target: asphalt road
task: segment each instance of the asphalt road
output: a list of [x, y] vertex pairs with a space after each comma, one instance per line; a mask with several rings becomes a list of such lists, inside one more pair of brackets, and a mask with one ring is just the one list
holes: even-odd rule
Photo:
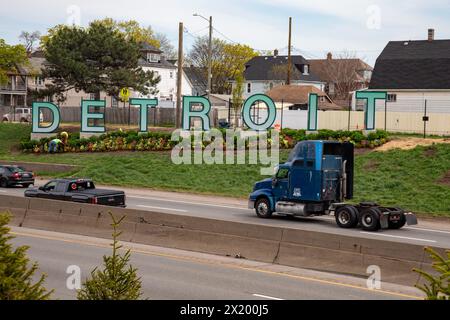
[[[414, 299], [421, 298], [420, 292], [414, 288], [382, 283], [381, 290], [371, 290], [367, 288], [365, 279], [312, 271], [231, 258], [129, 243], [123, 243], [124, 247], [132, 250], [131, 264], [138, 269], [138, 274], [142, 280], [143, 297], [151, 299], [222, 299], [226, 300], [257, 299], [369, 299]], [[30, 229], [13, 227], [12, 232], [15, 237], [12, 241], [14, 245], [31, 245], [27, 255], [39, 264], [39, 275], [42, 271], [48, 275], [45, 283], [46, 289], [55, 289], [53, 299], [74, 299], [77, 291], [68, 289], [66, 283], [69, 276], [67, 272], [68, 266], [75, 265], [81, 268], [81, 279], [85, 279], [93, 268], [102, 264], [102, 256], [111, 252], [109, 240]]]
[[[329, 216], [308, 218], [292, 218], [275, 215], [273, 219], [261, 219], [256, 216], [253, 210], [248, 209], [242, 201], [237, 201], [233, 204], [221, 202], [220, 200], [214, 201], [215, 198], [201, 197], [188, 198], [179, 193], [160, 193], [152, 191], [145, 192], [126, 189], [127, 207], [142, 210], [163, 212], [173, 214], [203, 217], [230, 221], [251, 223], [315, 231], [373, 239], [378, 239], [387, 241], [409, 243], [426, 246], [426, 245], [445, 248], [450, 248], [450, 228], [441, 228], [436, 223], [432, 228], [420, 225], [414, 226], [406, 226], [400, 230], [384, 230], [376, 232], [365, 232], [359, 229], [343, 229], [336, 226], [334, 218]], [[0, 194], [9, 194], [23, 197], [24, 188], [14, 188], [0, 189]], [[121, 189], [117, 187], [110, 187], [114, 189]]]

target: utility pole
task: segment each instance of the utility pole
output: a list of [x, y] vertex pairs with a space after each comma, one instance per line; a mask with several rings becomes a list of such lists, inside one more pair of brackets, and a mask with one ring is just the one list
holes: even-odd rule
[[287, 75], [287, 79], [286, 84], [289, 85], [290, 85], [291, 79], [291, 63], [292, 65], [291, 56], [291, 41], [292, 23], [292, 17], [289, 17], [289, 25], [288, 44], [288, 64]]
[[212, 67], [212, 39], [213, 31], [212, 20], [212, 16], [208, 17], [210, 18], [208, 19], [201, 15], [197, 13], [194, 13], [193, 16], [200, 17], [205, 20], [209, 22], [209, 32], [208, 53], [208, 73], [207, 78], [208, 76], [207, 83], [207, 92], [208, 100], [211, 92], [211, 87]]
[[183, 64], [183, 24], [181, 21], [179, 24], [179, 32], [178, 55], [178, 61], [177, 84], [177, 90], [176, 113], [176, 118], [175, 120], [176, 128], [180, 128], [181, 126], [181, 114], [182, 92], [182, 86]]

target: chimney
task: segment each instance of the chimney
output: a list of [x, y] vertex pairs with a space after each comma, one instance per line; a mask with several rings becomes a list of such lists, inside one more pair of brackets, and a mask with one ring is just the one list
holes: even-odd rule
[[330, 51], [327, 55], [327, 60], [332, 60], [332, 54]]
[[434, 41], [435, 35], [435, 30], [430, 28], [429, 30], [428, 28], [428, 41], [430, 42]]
[[279, 52], [278, 49], [275, 49], [274, 52], [274, 57], [277, 57]]

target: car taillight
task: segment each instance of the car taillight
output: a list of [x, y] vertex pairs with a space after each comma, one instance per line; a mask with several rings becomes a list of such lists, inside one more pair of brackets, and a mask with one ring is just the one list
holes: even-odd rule
[[91, 204], [97, 204], [97, 197], [93, 197], [92, 199], [91, 197]]
[[15, 173], [11, 176], [15, 179], [20, 179], [21, 175], [19, 173]]

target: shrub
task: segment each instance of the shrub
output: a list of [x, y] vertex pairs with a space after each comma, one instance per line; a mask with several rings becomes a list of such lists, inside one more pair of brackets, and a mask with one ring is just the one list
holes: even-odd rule
[[417, 289], [418, 288], [426, 294], [428, 300], [450, 300], [450, 250], [446, 250], [447, 257], [441, 257], [434, 249], [427, 247], [424, 250], [428, 253], [433, 261], [432, 267], [436, 271], [438, 275], [434, 276], [422, 270], [418, 269], [413, 269], [413, 271], [418, 273], [425, 278], [428, 283], [423, 285], [416, 285]]
[[86, 280], [83, 284], [82, 288], [78, 291], [77, 298], [80, 300], [136, 300], [140, 298], [142, 294], [141, 289], [141, 281], [137, 274], [137, 269], [133, 268], [129, 263], [130, 257], [130, 250], [127, 250], [124, 255], [120, 255], [118, 251], [122, 246], [118, 244], [118, 239], [121, 233], [117, 230], [125, 216], [118, 220], [114, 216], [110, 211], [109, 213], [112, 220], [113, 233], [112, 256], [103, 256], [104, 265], [104, 269], [99, 271], [96, 267], [91, 273], [91, 279]]

